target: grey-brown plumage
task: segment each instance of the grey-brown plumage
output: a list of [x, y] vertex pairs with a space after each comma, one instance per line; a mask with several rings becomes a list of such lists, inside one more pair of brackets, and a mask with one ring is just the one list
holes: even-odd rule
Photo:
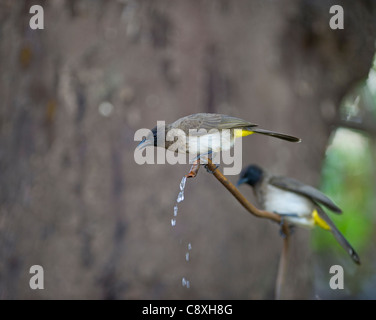
[[181, 129], [187, 133], [189, 132], [189, 129], [204, 129], [208, 131], [212, 129], [219, 129], [217, 130], [226, 129], [256, 127], [257, 125], [239, 118], [234, 117], [221, 114], [211, 113], [196, 113], [181, 118], [166, 127], [173, 128], [177, 128]]
[[274, 186], [305, 196], [316, 202], [320, 203], [328, 208], [332, 211], [336, 213], [341, 214], [342, 210], [330, 199], [324, 194], [320, 191], [315, 188], [305, 184], [299, 181], [292, 178], [286, 177], [277, 176], [273, 176], [269, 178], [269, 183]]
[[221, 114], [209, 113], [198, 113], [189, 115], [179, 119], [165, 127], [170, 129], [173, 128], [177, 128], [181, 129], [186, 133], [188, 133], [190, 129], [204, 129], [209, 132], [212, 129], [222, 130], [225, 129], [241, 129], [248, 130], [253, 132], [271, 136], [282, 139], [292, 142], [300, 142], [301, 140], [297, 137], [259, 128], [257, 129], [258, 125], [245, 120], [239, 118]]
[[[156, 133], [159, 131], [164, 130], [166, 135], [171, 129], [180, 129], [186, 136], [190, 135], [199, 138], [203, 137], [207, 138], [208, 134], [211, 130], [217, 130], [221, 134], [224, 129], [231, 129], [231, 140], [229, 144], [229, 148], [225, 148], [218, 142], [214, 140], [214, 146], [212, 151], [229, 150], [233, 145], [235, 136], [233, 131], [236, 129], [244, 130], [245, 135], [255, 133], [266, 135], [292, 142], [300, 142], [299, 138], [281, 133], [263, 129], [257, 127], [257, 125], [248, 121], [238, 118], [221, 114], [209, 113], [198, 113], [183, 117], [170, 124], [166, 124], [165, 127], [156, 127], [152, 129], [152, 133], [141, 142], [139, 146], [142, 147], [149, 145], [160, 146], [164, 145], [167, 150], [176, 141], [169, 141], [164, 137]], [[189, 139], [187, 139], [185, 148], [179, 148], [179, 151], [183, 149], [189, 154], [191, 147]], [[200, 141], [203, 146], [205, 146], [205, 142]]]
[[287, 221], [292, 224], [308, 227], [320, 226], [322, 228], [331, 231], [335, 238], [357, 264], [361, 263], [358, 255], [350, 244], [336, 227], [329, 217], [321, 207], [320, 204], [336, 213], [342, 213], [342, 210], [330, 199], [320, 191], [297, 180], [288, 177], [276, 176], [271, 175], [267, 171], [256, 165], [250, 165], [241, 172], [238, 184], [246, 183], [252, 186], [256, 197], [262, 209], [279, 214]]

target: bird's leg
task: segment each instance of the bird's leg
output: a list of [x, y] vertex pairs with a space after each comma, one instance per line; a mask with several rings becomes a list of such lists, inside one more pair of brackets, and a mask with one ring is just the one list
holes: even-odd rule
[[213, 171], [209, 169], [207, 164], [204, 165], [204, 166], [207, 172], [213, 174], [219, 167], [219, 165], [216, 165], [216, 167]]
[[200, 166], [200, 159], [195, 159], [197, 160], [194, 160], [189, 173], [184, 177], [188, 178], [192, 178], [196, 177], [197, 174], [199, 170]]
[[[213, 174], [215, 171], [216, 170], [219, 168], [219, 164], [218, 166], [217, 164], [214, 170], [210, 170], [208, 167], [208, 164], [205, 164], [204, 166], [207, 172]], [[208, 159], [212, 160], [212, 156], [213, 152], [211, 149], [207, 154], [204, 155], [207, 156]]]
[[287, 236], [283, 229], [284, 223], [284, 218], [285, 217], [281, 216], [280, 229], [280, 231], [279, 232], [281, 237], [285, 239]]
[[[284, 217], [295, 217], [299, 216], [296, 214], [292, 214], [286, 213], [287, 214], [277, 212], [273, 212], [281, 216], [281, 220], [279, 224], [280, 224], [280, 236], [281, 234], [282, 238], [286, 238], [287, 235], [286, 234], [283, 227], [285, 223]], [[287, 227], [290, 234], [292, 233], [293, 225], [288, 225], [287, 223], [286, 227]]]

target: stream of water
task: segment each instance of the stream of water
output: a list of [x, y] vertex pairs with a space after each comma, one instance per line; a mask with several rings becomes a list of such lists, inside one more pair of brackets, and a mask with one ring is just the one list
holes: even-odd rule
[[[180, 186], [179, 185], [180, 191], [177, 197], [176, 202], [173, 209], [173, 217], [171, 220], [171, 226], [175, 228], [177, 221], [178, 209], [178, 204], [182, 202], [184, 199], [184, 191], [186, 183], [187, 178], [184, 176], [181, 181]], [[192, 247], [191, 243], [188, 243], [187, 249], [189, 250], [185, 253], [185, 258], [186, 262], [189, 262], [190, 258], [190, 251]], [[186, 287], [188, 290], [190, 287], [190, 281], [188, 280], [184, 277], [182, 277], [182, 281], [181, 282], [183, 287]]]

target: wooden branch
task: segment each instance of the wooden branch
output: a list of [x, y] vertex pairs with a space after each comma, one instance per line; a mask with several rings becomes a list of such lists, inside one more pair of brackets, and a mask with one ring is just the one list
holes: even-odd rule
[[248, 212], [260, 218], [264, 218], [272, 220], [278, 223], [282, 222], [281, 221], [281, 217], [277, 214], [268, 211], [260, 210], [247, 200], [233, 184], [220, 172], [212, 162], [211, 159], [208, 159], [207, 168], [214, 173], [213, 174], [217, 179], [240, 203]]
[[376, 122], [373, 121], [373, 117], [371, 119], [360, 122], [351, 121], [341, 120], [334, 121], [333, 124], [335, 127], [342, 127], [350, 129], [354, 129], [360, 131], [362, 131], [371, 135], [376, 136]]
[[275, 298], [276, 300], [280, 300], [284, 286], [286, 276], [286, 272], [288, 263], [289, 243], [290, 237], [290, 231], [288, 225], [284, 222], [282, 226], [282, 231], [285, 236], [283, 244], [282, 252], [280, 258], [277, 277], [276, 281], [275, 294]]
[[[207, 168], [211, 171], [216, 178], [242, 205], [248, 212], [257, 217], [269, 219], [276, 222], [280, 223], [282, 222], [281, 218], [278, 214], [258, 209], [244, 197], [236, 187], [220, 172], [212, 162], [210, 158], [208, 161]], [[285, 221], [282, 226], [282, 231], [285, 236], [283, 244], [283, 247], [279, 263], [278, 272], [276, 281], [275, 294], [275, 299], [280, 299], [283, 289], [285, 281], [286, 275], [289, 248], [290, 232], [289, 227]]]

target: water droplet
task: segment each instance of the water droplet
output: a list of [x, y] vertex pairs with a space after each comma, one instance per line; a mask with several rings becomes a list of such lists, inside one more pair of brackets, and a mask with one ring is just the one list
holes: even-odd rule
[[186, 181], [187, 178], [184, 176], [181, 181], [180, 186], [180, 190], [183, 191], [185, 187]]
[[178, 211], [178, 207], [176, 204], [174, 207], [174, 215], [176, 218]]
[[176, 225], [176, 219], [171, 219], [171, 225], [174, 226]]
[[178, 194], [177, 203], [179, 203], [183, 201], [184, 199], [184, 190], [186, 182], [187, 177], [183, 177], [180, 183], [180, 193]]
[[177, 199], [177, 203], [179, 203], [183, 201], [184, 199], [184, 191], [181, 191], [178, 195]]
[[188, 243], [188, 250], [191, 250], [192, 248], [191, 243]]
[[189, 253], [190, 252], [187, 252], [185, 257], [187, 262], [188, 261], [189, 261], [190, 258]]
[[185, 279], [183, 276], [182, 281], [182, 286], [189, 288], [190, 288], [190, 281]]

